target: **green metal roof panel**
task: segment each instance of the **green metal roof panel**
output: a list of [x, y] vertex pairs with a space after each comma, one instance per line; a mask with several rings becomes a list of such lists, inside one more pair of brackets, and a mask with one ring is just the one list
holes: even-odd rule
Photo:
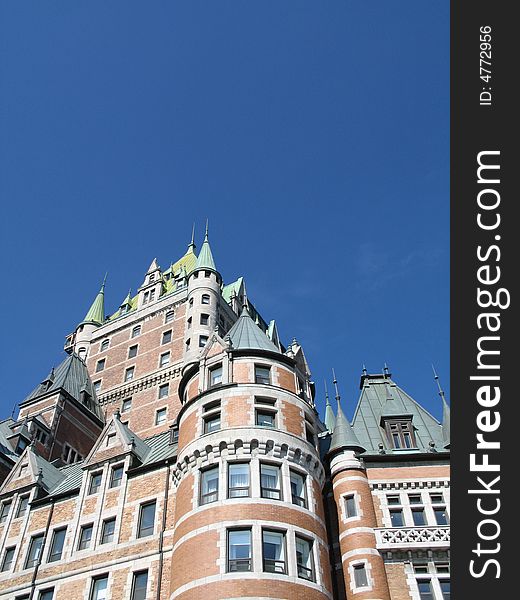
[[217, 271], [216, 267], [211, 250], [207, 234], [207, 232], [199, 254], [196, 264], [196, 269], [208, 268]]
[[16, 422], [10, 418], [0, 421], [0, 452], [15, 462], [18, 460], [18, 455], [14, 451], [8, 439], [8, 438], [13, 432], [10, 427], [10, 426]]
[[353, 430], [359, 440], [369, 453], [379, 453], [379, 443], [388, 451], [392, 451], [384, 430], [380, 425], [381, 418], [384, 414], [387, 401], [387, 385], [391, 385], [391, 392], [399, 412], [412, 415], [412, 423], [414, 427], [418, 451], [425, 452], [430, 450], [430, 441], [434, 441], [436, 449], [441, 450], [444, 446], [442, 426], [435, 418], [389, 378], [382, 375], [368, 375], [365, 380], [352, 422]]
[[280, 353], [280, 351], [275, 345], [252, 319], [248, 312], [246, 307], [244, 307], [241, 315], [227, 334], [231, 340], [233, 349], [257, 349], [270, 351]]
[[100, 325], [105, 321], [104, 304], [104, 290], [105, 282], [103, 282], [102, 286], [90, 308], [82, 322], [83, 323], [92, 323]]
[[331, 439], [331, 443], [329, 449], [329, 453], [342, 449], [347, 449], [364, 452], [366, 450], [365, 446], [360, 443], [348, 420], [342, 411], [341, 406], [338, 401], [338, 409]]

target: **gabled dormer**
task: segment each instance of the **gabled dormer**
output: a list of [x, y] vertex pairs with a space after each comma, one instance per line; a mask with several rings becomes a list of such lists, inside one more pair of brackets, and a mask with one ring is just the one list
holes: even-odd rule
[[154, 258], [146, 273], [142, 284], [138, 291], [138, 308], [140, 308], [156, 301], [161, 296], [163, 285], [162, 272], [157, 262], [156, 258]]

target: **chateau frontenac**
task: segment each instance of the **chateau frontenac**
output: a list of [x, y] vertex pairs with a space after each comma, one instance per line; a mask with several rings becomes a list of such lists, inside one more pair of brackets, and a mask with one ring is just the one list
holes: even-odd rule
[[[450, 412], [437, 376], [442, 423], [399, 387], [387, 367], [375, 373], [362, 369], [358, 393], [354, 387], [341, 398], [335, 380], [334, 399], [324, 398], [324, 415], [317, 414], [317, 393], [302, 345], [296, 341], [282, 343], [275, 320], [266, 321], [247, 294], [244, 278], [228, 283], [215, 263], [207, 232], [198, 253], [193, 238], [183, 256], [164, 270], [154, 259], [135, 294], [129, 292], [115, 312], [106, 316], [103, 284], [82, 322], [66, 337], [63, 361], [29, 386], [15, 416], [0, 421], [0, 600], [216, 600], [220, 599], [361, 600], [445, 600], [450, 598], [449, 544], [450, 478]], [[344, 399], [356, 410], [349, 422]]]

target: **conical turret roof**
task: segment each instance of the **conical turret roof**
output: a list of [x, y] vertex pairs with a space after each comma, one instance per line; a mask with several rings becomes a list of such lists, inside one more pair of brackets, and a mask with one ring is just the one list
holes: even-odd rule
[[328, 451], [329, 454], [343, 449], [353, 450], [359, 452], [365, 452], [366, 450], [360, 443], [351, 426], [347, 418], [342, 411], [340, 403], [338, 401], [338, 408], [332, 436], [331, 440], [331, 444]]
[[84, 319], [80, 324], [88, 323], [92, 323], [97, 325], [101, 325], [105, 321], [104, 302], [104, 291], [106, 275], [104, 279], [100, 289], [87, 313]]
[[245, 305], [240, 316], [228, 333], [230, 339], [232, 344], [232, 348], [236, 350], [241, 349], [257, 349], [270, 351], [280, 353], [279, 349], [255, 323], [251, 317]]
[[204, 240], [198, 257], [195, 269], [204, 269], [202, 268], [210, 269], [214, 271], [217, 271], [210, 246], [208, 236], [208, 228], [206, 225], [206, 231]]

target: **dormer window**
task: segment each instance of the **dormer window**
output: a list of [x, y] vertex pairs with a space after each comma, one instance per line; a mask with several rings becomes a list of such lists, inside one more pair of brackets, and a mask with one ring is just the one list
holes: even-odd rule
[[153, 301], [155, 298], [155, 289], [152, 289], [150, 292], [150, 301]]
[[26, 463], [21, 465], [19, 473], [19, 477], [26, 477], [28, 474], [28, 464]]
[[410, 449], [416, 447], [414, 431], [411, 418], [405, 419], [386, 419], [384, 424], [387, 437], [392, 448], [397, 449]]

